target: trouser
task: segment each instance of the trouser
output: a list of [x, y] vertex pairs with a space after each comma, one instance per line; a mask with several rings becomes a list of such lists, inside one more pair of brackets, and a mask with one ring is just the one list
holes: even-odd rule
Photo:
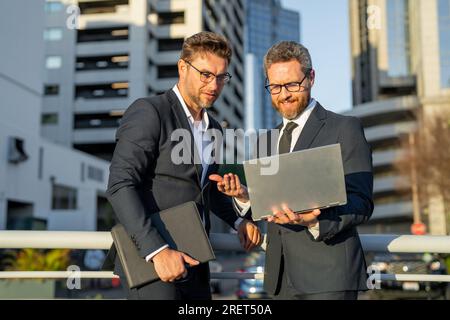
[[328, 292], [309, 294], [299, 293], [297, 289], [293, 285], [290, 280], [288, 274], [285, 269], [284, 264], [284, 257], [282, 256], [280, 269], [280, 273], [279, 277], [281, 281], [278, 282], [279, 284], [274, 296], [274, 300], [357, 300], [358, 295], [358, 291], [340, 291]]
[[121, 282], [123, 287], [127, 294], [127, 299], [132, 300], [211, 300], [209, 266], [206, 262], [194, 267], [189, 267], [188, 271], [188, 275], [185, 279], [171, 283], [159, 280], [136, 288], [130, 289], [127, 284], [125, 279], [123, 276]]

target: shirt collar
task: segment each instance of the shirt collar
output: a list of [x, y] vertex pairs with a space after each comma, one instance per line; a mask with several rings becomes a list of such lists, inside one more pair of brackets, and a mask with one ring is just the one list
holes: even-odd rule
[[[181, 104], [184, 111], [191, 125], [194, 125], [194, 119], [185, 102], [179, 90], [177, 85], [175, 85], [172, 89], [176, 95]], [[207, 112], [205, 108], [202, 111], [202, 115], [201, 130], [204, 132], [208, 129], [209, 125], [209, 117]]]
[[307, 107], [305, 109], [296, 119], [290, 120], [283, 118], [283, 130], [284, 128], [288, 122], [294, 122], [300, 126], [298, 127], [303, 127], [312, 112], [317, 104], [315, 99], [313, 98], [311, 98], [309, 103]]

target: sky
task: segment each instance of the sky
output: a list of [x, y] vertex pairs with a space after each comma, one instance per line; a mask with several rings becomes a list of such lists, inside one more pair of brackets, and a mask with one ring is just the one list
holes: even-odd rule
[[325, 108], [338, 113], [350, 110], [352, 107], [351, 84], [351, 69], [350, 36], [348, 0], [281, 0], [283, 7], [300, 12], [300, 31], [301, 43], [309, 49], [312, 58], [313, 66], [316, 71], [316, 81], [312, 91], [312, 96], [318, 100]]

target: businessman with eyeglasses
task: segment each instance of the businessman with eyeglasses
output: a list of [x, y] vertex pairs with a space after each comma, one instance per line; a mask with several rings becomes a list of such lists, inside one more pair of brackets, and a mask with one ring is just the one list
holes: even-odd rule
[[[365, 138], [360, 121], [356, 118], [336, 114], [326, 109], [312, 97], [311, 93], [315, 80], [315, 72], [313, 68], [309, 51], [299, 43], [288, 41], [283, 41], [270, 48], [264, 59], [264, 66], [267, 77], [266, 89], [271, 96], [273, 106], [282, 117], [283, 121], [276, 129], [281, 131], [277, 145], [279, 154], [339, 143], [341, 147], [344, 167], [347, 198], [347, 205], [297, 214], [289, 208], [289, 204], [277, 210], [268, 220], [268, 226], [264, 283], [265, 290], [277, 299], [323, 300], [328, 299], [357, 299], [358, 291], [367, 290], [367, 276], [364, 255], [356, 227], [368, 221], [373, 211], [372, 191], [373, 185], [372, 162], [371, 150]], [[241, 201], [249, 201], [245, 186], [234, 183], [233, 192], [245, 195]], [[269, 135], [264, 141], [271, 140]]]
[[[242, 199], [236, 194], [219, 192], [208, 177], [218, 172], [218, 163], [209, 161], [202, 156], [205, 143], [211, 142], [204, 138], [208, 129], [222, 130], [220, 125], [207, 111], [219, 96], [225, 84], [230, 81], [231, 76], [227, 71], [231, 56], [231, 49], [226, 39], [219, 35], [209, 32], [201, 32], [188, 38], [184, 41], [178, 65], [179, 79], [177, 84], [170, 90], [161, 95], [139, 99], [126, 110], [116, 134], [117, 143], [112, 159], [107, 194], [118, 220], [133, 240], [142, 258], [153, 264], [161, 280], [136, 288], [130, 289], [126, 287], [129, 299], [211, 299], [209, 276], [209, 267], [207, 263], [200, 264], [191, 257], [168, 246], [157, 230], [151, 225], [152, 213], [167, 209], [192, 200], [197, 204], [205, 229], [210, 232], [210, 210], [237, 231], [243, 247], [248, 251], [261, 243], [261, 236], [258, 227], [248, 219], [238, 218], [237, 213], [244, 215], [250, 207], [233, 203]], [[171, 140], [172, 133], [179, 129], [183, 129], [190, 134], [191, 163], [180, 163], [172, 160], [172, 149], [180, 142]], [[120, 261], [115, 257], [115, 273], [122, 277], [124, 276]], [[202, 162], [195, 161], [195, 152]]]

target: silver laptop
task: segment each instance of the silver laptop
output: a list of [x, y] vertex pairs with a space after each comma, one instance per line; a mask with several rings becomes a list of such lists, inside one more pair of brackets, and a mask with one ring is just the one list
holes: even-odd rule
[[244, 161], [244, 169], [251, 202], [252, 218], [256, 221], [272, 215], [273, 209], [280, 209], [284, 203], [295, 212], [303, 212], [347, 204], [347, 201], [342, 158], [340, 144], [331, 145], [268, 157]]

